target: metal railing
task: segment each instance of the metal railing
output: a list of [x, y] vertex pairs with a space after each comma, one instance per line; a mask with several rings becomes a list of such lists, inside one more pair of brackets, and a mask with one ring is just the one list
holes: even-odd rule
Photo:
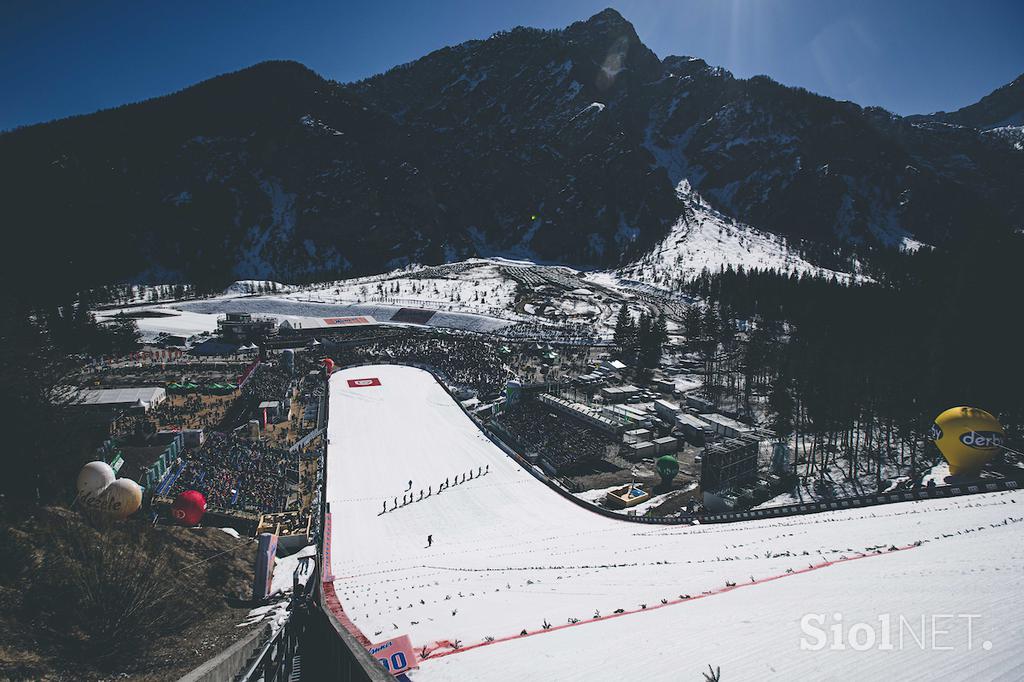
[[236, 682], [285, 682], [292, 677], [291, 673], [297, 666], [297, 654], [299, 638], [299, 634], [293, 626], [294, 619], [290, 618], [286, 625], [278, 630], [266, 643], [254, 658], [239, 675], [235, 677]]

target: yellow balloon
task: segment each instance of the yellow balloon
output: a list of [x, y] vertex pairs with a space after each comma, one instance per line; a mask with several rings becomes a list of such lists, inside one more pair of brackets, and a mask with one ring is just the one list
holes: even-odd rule
[[1002, 426], [993, 415], [981, 409], [969, 407], [955, 407], [945, 411], [936, 418], [930, 435], [949, 464], [951, 475], [971, 473], [976, 472], [998, 452], [1005, 436]]

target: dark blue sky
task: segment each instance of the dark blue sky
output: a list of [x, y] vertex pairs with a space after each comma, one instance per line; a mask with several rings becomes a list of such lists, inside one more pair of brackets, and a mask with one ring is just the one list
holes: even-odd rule
[[341, 81], [358, 79], [414, 59], [434, 49], [520, 25], [557, 29], [612, 5], [634, 24], [642, 40], [661, 57], [671, 54], [698, 56], [741, 77], [764, 73], [785, 84], [802, 86], [824, 95], [884, 107], [901, 114], [951, 110], [969, 104], [1024, 72], [1024, 0], [921, 1], [903, 0], [605, 0], [465, 0], [338, 2], [121, 1], [84, 0], [63, 2], [1, 0], [0, 5], [0, 130], [136, 101], [180, 89], [197, 81], [267, 59], [297, 59], [324, 76]]

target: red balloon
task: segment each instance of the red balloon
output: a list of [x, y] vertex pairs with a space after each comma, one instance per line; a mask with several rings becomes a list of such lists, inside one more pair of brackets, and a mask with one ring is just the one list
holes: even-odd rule
[[188, 526], [194, 526], [199, 523], [206, 511], [207, 507], [206, 499], [203, 494], [195, 490], [189, 490], [181, 493], [177, 496], [171, 508], [171, 513], [173, 517], [178, 523]]

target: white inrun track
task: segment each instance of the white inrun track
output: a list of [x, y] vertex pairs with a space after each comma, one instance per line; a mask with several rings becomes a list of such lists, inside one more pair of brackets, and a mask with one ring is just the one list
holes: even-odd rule
[[[641, 525], [605, 518], [572, 504], [529, 475], [486, 438], [428, 372], [405, 366], [364, 366], [336, 372], [331, 376], [327, 496], [331, 508], [334, 587], [346, 614], [371, 642], [407, 633], [417, 647], [431, 653], [410, 676], [413, 680], [701, 680], [709, 665], [721, 668], [721, 680], [887, 679], [1024, 680], [1024, 623], [1020, 602], [1024, 584], [1024, 493], [1016, 491], [898, 504], [736, 524], [689, 527]], [[465, 475], [467, 480], [438, 493], [438, 485]], [[424, 499], [402, 506], [403, 494], [418, 499], [422, 489]]]

